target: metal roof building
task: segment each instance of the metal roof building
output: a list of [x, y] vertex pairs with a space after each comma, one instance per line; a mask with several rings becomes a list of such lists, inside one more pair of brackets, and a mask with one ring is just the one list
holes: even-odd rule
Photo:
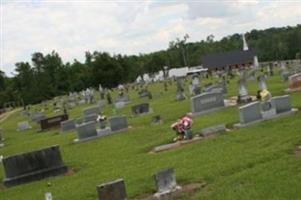
[[256, 55], [255, 51], [250, 49], [248, 50], [242, 51], [244, 50], [238, 50], [222, 53], [211, 54], [203, 56], [202, 61], [203, 66], [204, 68], [208, 68], [209, 71], [218, 70], [223, 70], [229, 68], [239, 68], [248, 67], [252, 65], [253, 65], [254, 59]]

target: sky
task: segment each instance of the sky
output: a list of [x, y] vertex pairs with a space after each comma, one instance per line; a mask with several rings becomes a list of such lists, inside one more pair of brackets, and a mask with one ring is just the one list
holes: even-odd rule
[[301, 23], [301, 0], [213, 0], [164, 0], [129, 1], [65, 0], [1, 0], [0, 14], [1, 18], [0, 59], [0, 70], [4, 71], [7, 76], [13, 76], [16, 63], [21, 61], [30, 62], [31, 56], [34, 52], [50, 53], [53, 49], [60, 54], [64, 62], [72, 62], [76, 59], [83, 62], [86, 51], [105, 51], [114, 54], [120, 53], [129, 55], [152, 52], [168, 48], [169, 42], [178, 38], [182, 38], [187, 32], [190, 36], [188, 42], [204, 40], [208, 35], [213, 34], [216, 40], [235, 33], [244, 33], [254, 29], [263, 29], [272, 27], [293, 26]]

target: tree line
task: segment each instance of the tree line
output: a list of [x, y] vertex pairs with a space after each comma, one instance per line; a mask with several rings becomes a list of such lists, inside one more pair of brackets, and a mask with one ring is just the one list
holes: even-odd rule
[[[89, 87], [93, 87], [97, 88], [100, 83], [104, 87], [110, 88], [115, 87], [119, 84], [131, 82], [135, 81], [137, 77], [147, 73], [152, 74], [161, 70], [166, 66], [173, 68], [177, 68], [185, 66], [195, 66], [200, 65], [202, 56], [211, 53], [223, 52], [238, 49], [242, 49], [243, 44], [240, 33], [224, 37], [218, 41], [214, 41], [214, 35], [209, 35], [206, 39], [195, 42], [186, 42], [190, 35], [186, 34], [183, 38], [178, 38], [174, 41], [170, 41], [168, 49], [146, 54], [132, 55], [112, 55], [106, 52], [85, 52], [85, 61], [81, 62], [75, 59], [71, 62], [64, 63], [58, 53], [53, 51], [45, 55], [39, 52], [33, 53], [31, 57], [31, 63], [21, 61], [15, 64], [15, 71], [16, 73], [14, 77], [7, 77], [4, 72], [0, 71], [0, 109], [5, 102], [13, 101], [22, 102], [26, 105], [31, 104], [38, 103], [44, 100], [50, 99], [56, 96], [66, 94], [70, 91], [79, 91]], [[249, 47], [255, 49], [260, 61], [295, 59], [301, 53], [301, 24], [293, 27], [271, 28], [263, 30], [253, 30], [245, 34]]]

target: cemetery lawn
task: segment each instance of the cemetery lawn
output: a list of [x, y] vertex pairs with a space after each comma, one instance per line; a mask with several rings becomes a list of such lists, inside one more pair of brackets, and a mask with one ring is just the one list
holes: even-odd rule
[[[141, 198], [154, 193], [155, 188], [153, 176], [159, 170], [171, 167], [175, 168], [178, 184], [183, 185], [191, 183], [206, 182], [206, 186], [194, 194], [187, 195], [182, 199], [221, 199], [234, 200], [301, 199], [301, 157], [295, 154], [296, 146], [301, 145], [301, 111], [287, 117], [257, 124], [244, 129], [237, 129], [215, 137], [169, 151], [153, 154], [148, 153], [153, 147], [171, 142], [174, 134], [169, 125], [190, 110], [190, 100], [175, 102], [175, 84], [169, 87], [166, 93], [161, 82], [149, 86], [154, 98], [149, 101], [154, 113], [140, 117], [131, 117], [131, 106], [147, 100], [139, 99], [136, 91], [130, 90], [131, 104], [120, 110], [118, 114], [127, 114], [131, 128], [126, 132], [75, 145], [70, 143], [76, 138], [76, 133], [59, 134], [59, 129], [38, 133], [38, 126], [31, 122], [33, 129], [23, 132], [16, 132], [17, 123], [29, 119], [16, 113], [1, 123], [0, 127], [4, 129], [5, 147], [0, 149], [0, 155], [7, 156], [38, 149], [59, 143], [64, 163], [75, 172], [67, 175], [54, 177], [10, 188], [0, 187], [0, 200], [31, 200], [44, 199], [44, 192], [51, 192], [54, 200], [97, 200], [96, 185], [119, 178], [124, 178], [129, 199]], [[193, 132], [203, 128], [224, 123], [230, 128], [235, 123], [239, 121], [238, 107], [235, 106], [194, 119]], [[277, 74], [267, 80], [267, 84], [273, 96], [282, 95], [287, 85], [280, 80], [280, 76]], [[301, 92], [291, 95], [293, 107], [301, 108]], [[151, 117], [159, 113], [164, 121], [162, 125], [150, 125]], [[237, 92], [236, 80], [231, 80], [228, 90], [228, 96], [235, 96]], [[81, 117], [83, 108], [89, 106], [81, 106], [70, 111], [70, 118]], [[257, 83], [249, 81], [249, 94], [256, 95]], [[113, 109], [108, 105], [105, 110], [105, 114], [111, 115]], [[4, 179], [4, 170], [1, 163], [0, 172], [0, 178]], [[188, 81], [184, 87], [188, 90]], [[46, 185], [51, 182], [51, 186]]]

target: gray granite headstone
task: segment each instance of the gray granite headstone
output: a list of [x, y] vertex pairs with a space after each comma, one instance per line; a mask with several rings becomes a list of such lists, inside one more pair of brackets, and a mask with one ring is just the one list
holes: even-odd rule
[[18, 125], [17, 129], [18, 131], [22, 131], [27, 130], [31, 128], [28, 122], [29, 121], [22, 121], [24, 122], [19, 122]]
[[39, 113], [33, 113], [32, 118], [31, 116], [32, 121], [34, 121], [38, 123], [42, 120], [47, 118], [46, 117], [43, 113], [41, 113], [37, 112]]
[[61, 122], [61, 132], [66, 132], [71, 131], [76, 129], [75, 121], [72, 119], [70, 120], [68, 120]]
[[106, 101], [104, 100], [100, 100], [98, 103], [98, 106], [101, 108], [99, 109], [103, 109], [105, 107]]
[[65, 173], [67, 171], [67, 167], [64, 164], [61, 157], [60, 150], [58, 145], [54, 146], [35, 151], [16, 155], [7, 157], [3, 159], [3, 163], [5, 174], [4, 185], [9, 187], [33, 181], [42, 179], [47, 177], [54, 176]]
[[223, 93], [217, 92], [210, 92], [208, 93], [204, 93], [191, 98], [192, 104], [192, 105], [191, 109], [193, 114], [203, 113], [210, 112], [210, 111], [215, 109], [224, 107], [225, 106]]
[[99, 114], [101, 110], [100, 110], [99, 106], [94, 106], [96, 107], [91, 107], [84, 110], [83, 113], [84, 111], [84, 116], [87, 116], [93, 114]]
[[157, 192], [154, 195], [155, 198], [161, 199], [163, 197], [167, 197], [165, 196], [179, 189], [181, 188], [177, 185], [174, 169], [170, 168], [170, 169], [163, 170], [154, 175], [155, 183]]
[[122, 101], [120, 102], [115, 102], [115, 104], [114, 104], [116, 109], [120, 109], [124, 107], [125, 107], [126, 103]]
[[98, 116], [97, 114], [93, 113], [94, 114], [86, 115], [84, 117], [84, 122], [96, 121]]
[[127, 198], [126, 190], [124, 181], [123, 179], [119, 179], [114, 181], [102, 184], [97, 186], [98, 198], [100, 200], [126, 200]]
[[182, 78], [178, 77], [176, 80], [177, 84], [176, 83], [177, 88], [177, 92], [176, 97], [177, 101], [181, 101], [186, 99], [184, 92], [183, 82]]
[[132, 111], [133, 115], [138, 115], [148, 113], [150, 112], [149, 103], [144, 103], [142, 104], [136, 105], [132, 107]]
[[126, 116], [117, 116], [109, 118], [110, 127], [112, 131], [118, 131], [123, 130], [128, 128], [128, 124]]
[[239, 108], [240, 114], [240, 122], [241, 124], [245, 124], [250, 123], [259, 120], [263, 119], [262, 118], [260, 104], [261, 103], [257, 101], [257, 102], [250, 103], [246, 105], [242, 106]]
[[291, 111], [292, 110], [291, 105], [291, 100], [289, 95], [283, 95], [285, 96], [281, 96], [273, 97], [271, 101], [273, 101], [275, 104], [277, 114], [278, 114]]
[[266, 102], [261, 102], [261, 110], [262, 118], [264, 119], [268, 119], [273, 117], [277, 114], [276, 111], [276, 106], [275, 101], [268, 101]]
[[86, 122], [88, 123], [83, 123], [79, 125], [76, 127], [77, 131], [78, 137], [79, 140], [97, 136], [96, 126], [96, 122]]

